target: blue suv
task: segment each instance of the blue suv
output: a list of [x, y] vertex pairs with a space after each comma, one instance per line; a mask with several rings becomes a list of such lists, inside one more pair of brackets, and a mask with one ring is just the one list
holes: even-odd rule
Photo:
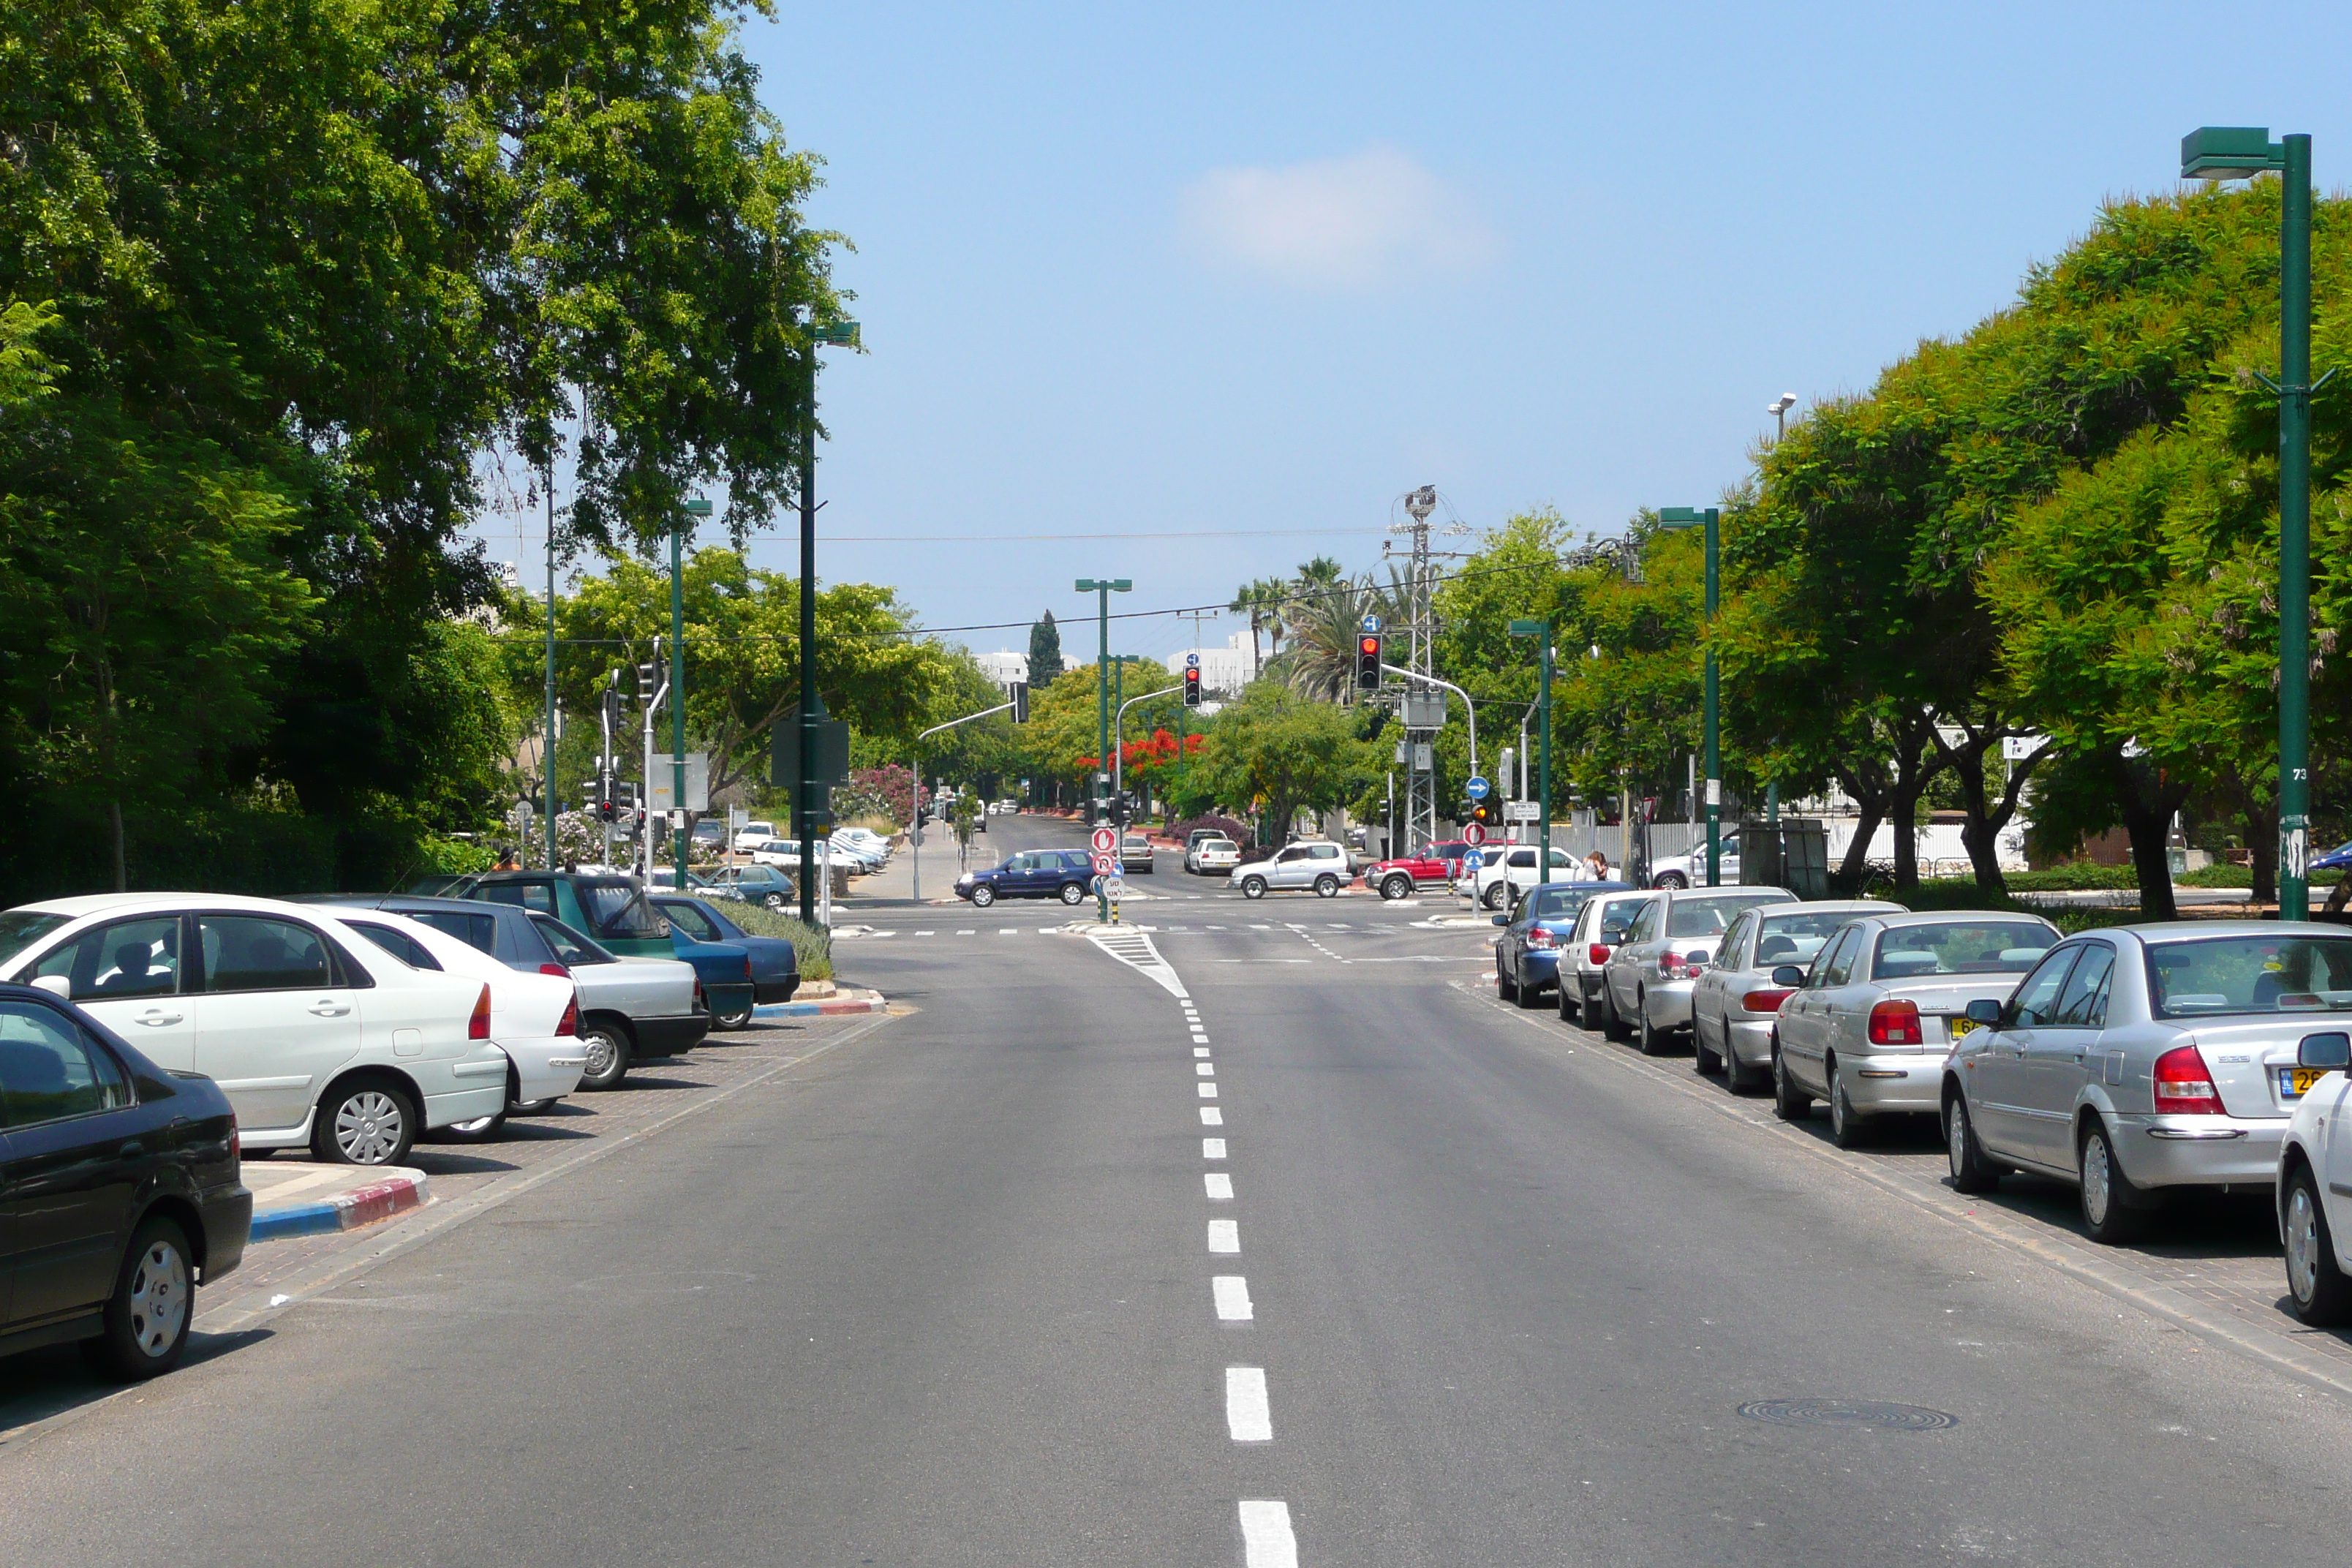
[[1093, 875], [1090, 858], [1086, 850], [1042, 849], [1018, 852], [993, 868], [966, 873], [956, 883], [956, 893], [979, 907], [987, 907], [1001, 898], [1057, 898], [1066, 905], [1077, 906], [1090, 895]]

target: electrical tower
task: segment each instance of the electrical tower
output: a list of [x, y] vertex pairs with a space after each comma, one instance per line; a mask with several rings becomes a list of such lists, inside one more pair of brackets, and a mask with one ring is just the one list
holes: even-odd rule
[[[1399, 699], [1404, 731], [1397, 760], [1407, 776], [1405, 829], [1409, 851], [1423, 849], [1437, 839], [1438, 792], [1433, 764], [1435, 740], [1447, 717], [1444, 693], [1423, 682], [1410, 682]], [[1425, 485], [1400, 498], [1410, 522], [1391, 522], [1390, 533], [1410, 538], [1405, 591], [1408, 640], [1403, 665], [1423, 678], [1433, 676], [1434, 640], [1438, 628], [1433, 611], [1434, 560], [1460, 553], [1431, 549], [1432, 518], [1442, 500], [1433, 486]], [[1471, 530], [1457, 520], [1440, 531], [1449, 536], [1467, 535]], [[1384, 559], [1400, 548], [1394, 541], [1383, 543]]]

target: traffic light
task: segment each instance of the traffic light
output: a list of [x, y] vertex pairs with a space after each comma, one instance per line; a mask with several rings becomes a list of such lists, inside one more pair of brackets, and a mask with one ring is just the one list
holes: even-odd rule
[[1491, 826], [1495, 817], [1494, 809], [1488, 802], [1483, 800], [1467, 803], [1467, 814], [1464, 819], [1467, 823], [1475, 823], [1483, 827]]
[[1182, 704], [1189, 709], [1197, 709], [1202, 705], [1202, 673], [1199, 666], [1188, 666], [1182, 672]]
[[1029, 718], [1029, 684], [1024, 681], [1010, 682], [1008, 687], [1013, 720], [1016, 724], [1025, 724]]
[[1367, 632], [1360, 635], [1357, 645], [1356, 686], [1359, 689], [1376, 690], [1381, 684], [1381, 639], [1379, 634]]

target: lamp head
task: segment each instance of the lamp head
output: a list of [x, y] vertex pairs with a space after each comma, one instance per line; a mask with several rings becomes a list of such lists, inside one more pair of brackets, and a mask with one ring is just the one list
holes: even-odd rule
[[1686, 507], [1669, 507], [1660, 509], [1657, 515], [1660, 525], [1670, 530], [1695, 526], [1704, 522], [1703, 514], [1696, 509]]
[[812, 341], [820, 344], [855, 348], [862, 347], [860, 324], [854, 321], [835, 320], [811, 323], [810, 330]]
[[683, 505], [683, 510], [688, 515], [698, 518], [706, 518], [711, 515], [712, 510], [711, 502], [706, 498], [698, 497], [688, 500]]
[[1768, 411], [1777, 416], [1783, 415], [1797, 403], [1797, 395], [1791, 392], [1782, 394], [1774, 403], [1768, 406]]
[[2181, 139], [2181, 179], [2215, 180], [2244, 179], [2284, 166], [2284, 148], [2271, 142], [2267, 128], [2225, 127], [2201, 127]]
[[1546, 637], [1549, 632], [1549, 623], [1543, 619], [1519, 618], [1511, 621], [1508, 626], [1508, 634], [1513, 637]]

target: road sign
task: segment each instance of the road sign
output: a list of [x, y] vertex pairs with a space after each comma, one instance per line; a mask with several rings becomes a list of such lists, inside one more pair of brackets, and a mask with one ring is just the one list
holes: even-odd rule
[[1202, 663], [1198, 652], [1187, 653], [1185, 663], [1188, 668], [1199, 668]]
[[1366, 615], [1362, 620], [1362, 631], [1368, 634], [1378, 634], [1381, 628], [1380, 617], [1376, 615]]
[[1117, 902], [1126, 896], [1128, 889], [1124, 878], [1117, 876], [1106, 877], [1102, 884], [1102, 890], [1105, 897], [1112, 902]]
[[1118, 854], [1097, 852], [1091, 858], [1094, 872], [1106, 877], [1115, 875], [1120, 870], [1120, 862]]
[[1487, 829], [1481, 824], [1472, 821], [1462, 827], [1464, 841], [1473, 846], [1483, 844], [1486, 840]]
[[1507, 802], [1506, 810], [1507, 820], [1517, 822], [1536, 822], [1541, 820], [1539, 803], [1533, 801]]
[[1116, 829], [1110, 826], [1097, 826], [1091, 835], [1092, 848], [1097, 855], [1115, 854], [1118, 847], [1118, 835]]
[[1481, 850], [1475, 847], [1467, 851], [1464, 858], [1464, 867], [1466, 872], [1475, 873], [1483, 868], [1485, 864], [1485, 858]]
[[1489, 781], [1482, 776], [1473, 775], [1465, 785], [1466, 796], [1474, 801], [1482, 800], [1488, 795], [1490, 788]]

